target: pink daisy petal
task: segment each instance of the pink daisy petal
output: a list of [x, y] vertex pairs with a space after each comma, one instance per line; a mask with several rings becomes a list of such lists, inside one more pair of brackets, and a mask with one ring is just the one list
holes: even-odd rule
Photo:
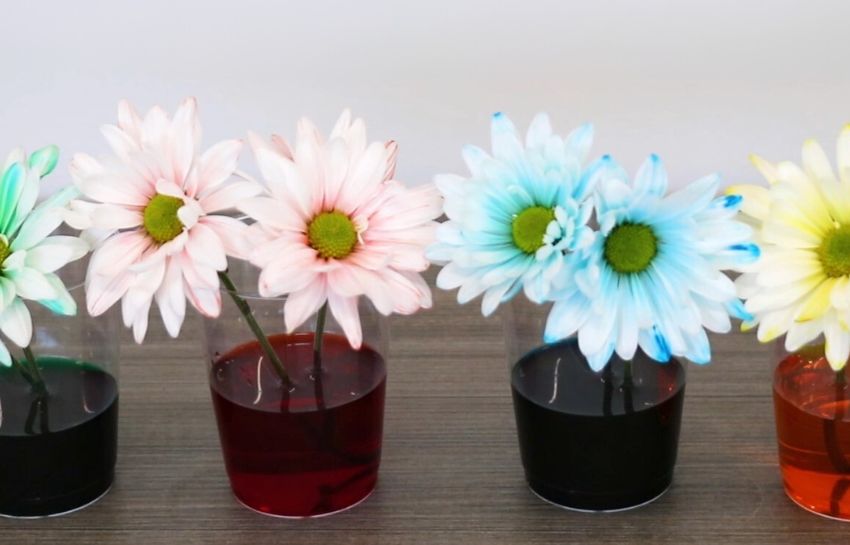
[[141, 119], [133, 105], [126, 100], [120, 100], [118, 110], [118, 127], [131, 137], [138, 147], [141, 145]]
[[328, 274], [328, 283], [337, 294], [346, 297], [365, 295], [372, 301], [377, 311], [384, 315], [392, 314], [394, 305], [391, 292], [385, 289], [383, 279], [378, 273], [355, 266], [348, 265], [336, 270]]
[[[308, 119], [304, 118], [298, 122], [298, 136], [294, 159], [300, 179], [316, 188], [322, 188], [325, 184], [325, 172], [323, 152], [323, 142], [318, 130]], [[322, 190], [312, 190], [311, 195], [312, 199], [309, 205], [311, 211], [320, 210], [322, 206], [324, 196]]]
[[221, 186], [199, 201], [201, 206], [206, 213], [209, 213], [237, 208], [239, 204], [245, 200], [256, 196], [262, 193], [262, 187], [255, 183], [250, 181], [238, 181]]
[[346, 260], [347, 262], [369, 270], [378, 270], [386, 267], [390, 263], [391, 255], [377, 247], [370, 245], [362, 245], [356, 249]]
[[156, 300], [164, 324], [170, 336], [174, 338], [178, 336], [185, 317], [186, 299], [183, 288], [183, 280], [178, 259], [169, 257], [166, 267], [165, 277], [155, 295]]
[[365, 204], [363, 196], [371, 196], [382, 182], [387, 163], [387, 149], [380, 143], [372, 143], [366, 150], [355, 164], [341, 190], [337, 200], [337, 206], [339, 210], [349, 213], [355, 212], [359, 206]]
[[326, 184], [324, 190], [324, 208], [330, 210], [337, 209], [337, 202], [341, 188], [348, 174], [349, 164], [349, 150], [344, 140], [338, 138], [330, 141], [328, 145], [326, 175]]
[[355, 350], [359, 350], [362, 344], [362, 334], [357, 305], [357, 297], [343, 297], [338, 295], [331, 291], [328, 295], [328, 303], [332, 314], [343, 330], [350, 344]]
[[165, 144], [170, 123], [169, 118], [165, 111], [160, 106], [155, 106], [149, 110], [142, 122], [142, 140], [143, 148], [150, 149], [159, 149]]
[[227, 216], [212, 215], [202, 217], [199, 222], [212, 230], [218, 237], [221, 242], [226, 254], [241, 259], [247, 259], [252, 249], [249, 227], [241, 221]]
[[126, 271], [130, 265], [138, 261], [141, 257], [152, 245], [152, 241], [145, 236], [135, 231], [129, 231], [115, 234], [104, 241], [92, 254], [89, 265], [89, 276], [109, 277], [117, 275]]
[[289, 160], [267, 149], [259, 149], [256, 153], [258, 165], [266, 180], [273, 195], [282, 200], [289, 200], [293, 204], [292, 208], [305, 220], [313, 216], [312, 203], [312, 194], [310, 182], [302, 179], [295, 165]]
[[394, 304], [393, 311], [400, 314], [413, 314], [421, 308], [429, 308], [431, 304], [431, 296], [430, 289], [421, 277], [415, 273], [398, 272], [391, 269], [385, 269], [379, 272], [382, 278], [385, 289], [389, 291]]
[[87, 154], [81, 153], [75, 153], [69, 166], [69, 170], [73, 181], [76, 185], [82, 180], [98, 176], [102, 174], [104, 169], [100, 162]]
[[198, 173], [198, 195], [203, 196], [208, 194], [232, 176], [238, 165], [238, 158], [243, 146], [242, 141], [234, 139], [220, 142], [208, 149], [200, 158]]
[[76, 185], [83, 195], [94, 201], [110, 204], [141, 207], [145, 206], [150, 199], [131, 183], [122, 178], [109, 176], [106, 172], [93, 177], [80, 179]]
[[183, 188], [171, 180], [160, 178], [155, 182], [156, 193], [163, 195], [182, 199], [185, 195]]
[[125, 207], [116, 205], [105, 204], [97, 206], [97, 212], [92, 215], [92, 226], [96, 228], [105, 229], [123, 229], [137, 227], [141, 225], [143, 220], [142, 210], [135, 207]]
[[325, 278], [319, 278], [315, 281], [308, 285], [303, 289], [290, 294], [287, 298], [284, 309], [286, 327], [288, 332], [292, 332], [302, 324], [324, 304], [327, 299], [327, 292]]
[[139, 151], [139, 146], [137, 141], [121, 129], [113, 125], [106, 125], [101, 126], [101, 132], [110, 147], [117, 156], [123, 159], [127, 158], [132, 154]]
[[122, 299], [122, 316], [125, 327], [132, 327], [134, 339], [137, 344], [142, 344], [147, 331], [149, 316], [149, 311], [153, 295], [142, 290], [134, 290], [130, 289]]
[[256, 245], [251, 251], [249, 255], [249, 259], [251, 263], [261, 268], [267, 267], [271, 262], [283, 257], [290, 256], [295, 259], [303, 259], [301, 263], [305, 266], [310, 266], [314, 267], [318, 262], [317, 254], [314, 250], [302, 242], [303, 235], [295, 236], [280, 236]]
[[178, 260], [183, 276], [185, 285], [193, 286], [199, 289], [202, 288], [215, 291], [219, 290], [219, 284], [218, 273], [210, 267], [201, 266], [192, 262], [185, 253], [174, 257]]
[[184, 290], [189, 301], [196, 310], [205, 317], [217, 318], [221, 311], [221, 294], [219, 290], [191, 284], [185, 280], [184, 274]]
[[194, 262], [204, 266], [208, 266], [218, 271], [224, 271], [227, 267], [227, 261], [225, 252], [221, 241], [214, 231], [205, 225], [201, 224], [196, 224], [188, 233], [188, 240], [185, 247], [187, 256]]
[[124, 296], [132, 282], [132, 274], [128, 272], [121, 272], [113, 276], [101, 276], [88, 272], [86, 280], [86, 293], [87, 309], [90, 315], [94, 316], [98, 316], [102, 314], [107, 310], [116, 302]]
[[175, 113], [169, 132], [169, 153], [171, 161], [172, 179], [182, 187], [195, 158], [195, 133], [197, 110], [197, 104], [195, 99], [191, 97], [183, 101]]
[[266, 226], [279, 230], [302, 231], [306, 231], [306, 224], [303, 218], [301, 218], [297, 212], [290, 208], [290, 203], [267, 197], [256, 197], [246, 199], [237, 204], [237, 209]]
[[198, 202], [191, 199], [185, 199], [185, 204], [178, 209], [177, 214], [178, 219], [183, 225], [186, 230], [191, 230], [198, 221], [205, 213]]
[[385, 181], [391, 180], [395, 174], [398, 151], [398, 146], [396, 142], [391, 140], [385, 143], [385, 147], [387, 151], [387, 164], [384, 176]]
[[151, 240], [151, 244], [143, 254], [128, 268], [131, 272], [138, 273], [143, 272], [155, 266], [157, 266], [168, 257], [182, 252], [188, 239], [187, 231], [183, 231], [182, 233], [170, 241], [162, 245], [158, 245]]
[[351, 113], [349, 109], [345, 109], [336, 122], [330, 134], [330, 139], [338, 138], [342, 140], [347, 140], [351, 124]]
[[274, 297], [302, 289], [317, 278], [317, 274], [312, 268], [306, 267], [291, 266], [292, 263], [307, 262], [307, 259], [298, 260], [298, 256], [283, 256], [270, 262], [267, 267], [262, 270], [259, 277], [259, 294], [264, 297]]
[[293, 153], [292, 149], [287, 140], [280, 136], [275, 134], [271, 135], [271, 148], [282, 155], [284, 157], [291, 160], [293, 159]]

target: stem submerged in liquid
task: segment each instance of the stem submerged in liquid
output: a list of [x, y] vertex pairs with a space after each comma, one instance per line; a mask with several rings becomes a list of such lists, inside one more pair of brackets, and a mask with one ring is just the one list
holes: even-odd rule
[[[844, 405], [845, 397], [846, 377], [844, 367], [835, 373], [835, 398], [834, 402], [835, 412], [834, 418], [830, 420], [824, 420], [824, 427], [823, 431], [826, 450], [831, 463], [838, 474], [850, 474], [850, 465], [842, 452], [837, 430], [843, 420], [845, 411]], [[830, 496], [830, 512], [835, 516], [839, 516], [841, 512], [841, 502], [850, 487], [850, 480], [844, 478], [836, 481]]]

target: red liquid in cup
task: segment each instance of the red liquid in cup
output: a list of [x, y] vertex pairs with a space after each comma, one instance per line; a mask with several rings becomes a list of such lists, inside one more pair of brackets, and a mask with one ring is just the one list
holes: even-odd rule
[[850, 520], [850, 384], [850, 380], [833, 371], [822, 354], [810, 355], [792, 354], [782, 361], [776, 371], [774, 385], [774, 399], [780, 463], [786, 492], [796, 502], [805, 508], [827, 516]]
[[321, 381], [314, 380], [313, 333], [289, 334], [269, 337], [292, 381], [288, 389], [283, 387], [281, 379], [256, 342], [241, 345], [214, 361], [211, 373], [211, 389], [226, 467], [234, 494], [245, 505], [261, 512], [281, 516], [306, 517], [331, 513], [352, 506], [367, 497], [376, 484], [381, 451], [386, 372], [384, 359], [365, 344], [359, 351], [352, 350], [344, 337], [332, 334], [324, 335]]

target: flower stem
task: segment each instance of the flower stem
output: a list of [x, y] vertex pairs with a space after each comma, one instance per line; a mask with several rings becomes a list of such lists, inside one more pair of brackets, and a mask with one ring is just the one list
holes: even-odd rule
[[325, 302], [319, 310], [317, 314], [316, 325], [314, 336], [313, 355], [313, 371], [315, 386], [317, 404], [318, 410], [323, 410], [325, 406], [322, 377], [322, 360], [323, 340], [327, 311], [327, 302]]
[[634, 412], [633, 393], [633, 388], [634, 384], [633, 379], [633, 360], [624, 361], [624, 377], [623, 382], [624, 404], [624, 409], [627, 415]]
[[[838, 436], [838, 428], [844, 417], [845, 386], [847, 381], [844, 368], [835, 373], [835, 415], [833, 420], [824, 420], [823, 432], [827, 454], [836, 473], [850, 475], [850, 466], [841, 450], [840, 442]], [[840, 515], [841, 502], [848, 489], [848, 480], [845, 478], [837, 480], [831, 494], [830, 508], [831, 514], [836, 516]]]
[[22, 349], [25, 357], [27, 361], [27, 365], [30, 376], [30, 382], [35, 390], [43, 394], [47, 392], [46, 384], [42, 376], [35, 357], [31, 348], [29, 345]]
[[613, 362], [609, 361], [605, 366], [603, 370], [603, 404], [602, 408], [603, 416], [612, 416], [613, 383], [613, 373], [611, 367]]
[[36, 382], [29, 370], [28, 366], [24, 366], [20, 361], [13, 357], [11, 357], [12, 365], [20, 374], [32, 387], [36, 387]]
[[269, 341], [258, 322], [257, 322], [247, 301], [238, 294], [235, 285], [225, 271], [220, 271], [218, 274], [220, 280], [245, 319], [247, 324], [254, 334], [264, 352], [273, 365], [277, 373], [285, 384], [290, 384], [290, 379], [278, 355]]

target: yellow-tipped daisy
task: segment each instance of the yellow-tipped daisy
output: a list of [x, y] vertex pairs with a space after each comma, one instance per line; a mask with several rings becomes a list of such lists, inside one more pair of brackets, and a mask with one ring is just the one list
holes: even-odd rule
[[757, 156], [750, 158], [769, 183], [769, 187], [746, 185], [729, 187], [728, 192], [744, 196], [742, 214], [756, 229], [757, 240], [762, 250], [762, 258], [746, 268], [737, 282], [739, 295], [746, 300], [746, 309], [754, 315], [755, 321], [744, 327], [758, 326], [758, 340], [768, 342], [785, 334], [786, 350], [795, 351], [823, 334], [826, 356], [833, 369], [842, 369], [850, 356], [850, 125], [846, 125], [838, 138], [837, 153], [838, 176], [834, 172], [822, 147], [814, 140], [805, 141], [802, 153], [802, 168], [791, 162], [772, 164]]

